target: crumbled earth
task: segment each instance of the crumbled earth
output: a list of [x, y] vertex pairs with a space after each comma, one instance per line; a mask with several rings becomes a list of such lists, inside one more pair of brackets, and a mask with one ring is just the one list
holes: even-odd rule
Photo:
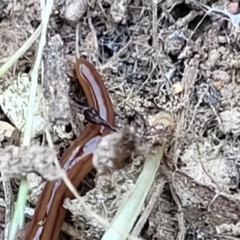
[[[85, 104], [85, 97], [81, 89], [75, 82], [74, 64], [77, 57], [85, 57], [94, 65], [101, 75], [112, 101], [116, 116], [116, 127], [120, 128], [127, 124], [135, 126], [139, 129], [139, 138], [144, 139], [148, 131], [145, 123], [147, 118], [163, 109], [171, 112], [175, 120], [175, 129], [163, 163], [142, 211], [151, 205], [152, 209], [138, 237], [145, 239], [178, 239], [195, 240], [218, 239], [238, 239], [240, 232], [239, 220], [240, 216], [239, 190], [240, 186], [240, 157], [239, 153], [240, 141], [240, 57], [239, 28], [240, 18], [238, 1], [227, 2], [222, 0], [162, 0], [154, 1], [132, 0], [80, 0], [56, 0], [48, 26], [46, 46], [44, 50], [42, 67], [39, 73], [39, 86], [43, 86], [43, 92], [46, 99], [47, 119], [57, 156], [60, 158], [63, 152], [83, 129], [85, 122], [81, 115], [72, 110], [69, 99], [75, 97]], [[117, 209], [133, 187], [143, 167], [144, 156], [137, 156], [124, 168], [114, 172], [115, 185], [112, 187], [108, 176], [103, 176], [94, 184], [95, 171], [91, 172], [80, 186], [79, 191], [90, 209], [110, 222]], [[41, 22], [41, 11], [40, 0], [16, 1], [2, 0], [0, 4], [0, 66], [8, 60], [30, 36]], [[65, 220], [61, 239], [101, 239], [105, 229], [95, 219], [85, 213], [78, 205], [77, 201], [67, 199], [64, 205], [70, 212]], [[0, 80], [0, 95], [21, 75], [29, 76], [35, 61], [38, 44], [37, 40], [29, 49]], [[31, 206], [35, 205], [41, 191], [36, 189], [40, 183], [31, 175], [32, 188], [28, 199]], [[14, 124], [13, 117], [4, 111], [3, 105], [0, 109], [0, 120]], [[13, 143], [7, 136], [0, 136], [2, 148]], [[44, 140], [41, 133], [32, 141], [41, 145]], [[0, 233], [4, 228], [4, 215], [1, 207]], [[15, 181], [11, 181], [15, 200], [17, 194]], [[4, 187], [0, 186], [0, 198], [4, 200]]]

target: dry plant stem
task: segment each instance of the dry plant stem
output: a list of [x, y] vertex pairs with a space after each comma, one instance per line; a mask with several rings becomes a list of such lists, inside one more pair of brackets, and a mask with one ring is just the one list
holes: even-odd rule
[[152, 0], [152, 9], [153, 13], [152, 17], [153, 15], [152, 24], [152, 28], [153, 42], [153, 46], [156, 50], [157, 48], [157, 43], [158, 39], [157, 34], [157, 0]]
[[[31, 84], [29, 100], [28, 111], [24, 133], [23, 140], [23, 146], [29, 146], [31, 141], [32, 125], [33, 113], [34, 105], [37, 89], [38, 71], [40, 64], [44, 47], [46, 42], [46, 37], [47, 27], [53, 4], [53, 0], [48, 0], [46, 7], [43, 11], [42, 28], [42, 32], [40, 40], [39, 45], [37, 56], [31, 75]], [[19, 190], [16, 204], [12, 223], [9, 238], [9, 240], [14, 240], [16, 233], [18, 229], [23, 227], [24, 221], [24, 208], [25, 208], [28, 191], [27, 181], [26, 178], [22, 178]]]
[[21, 181], [21, 185], [20, 185], [18, 194], [17, 201], [15, 205], [14, 213], [13, 218], [10, 229], [9, 238], [9, 240], [14, 240], [15, 238], [15, 236], [19, 228], [22, 228], [24, 223], [24, 208], [26, 203], [28, 191], [28, 188], [26, 179], [22, 179]]
[[39, 26], [31, 36], [13, 55], [6, 63], [1, 66], [0, 71], [0, 77], [2, 77], [5, 72], [10, 68], [11, 68], [14, 63], [27, 51], [39, 36], [42, 30], [43, 25], [42, 22]]
[[[12, 189], [10, 184], [10, 180], [7, 178], [4, 180], [3, 181], [4, 194], [5, 200], [5, 221], [4, 236], [4, 240], [8, 240], [10, 225], [11, 220], [13, 213], [13, 196]], [[4, 177], [3, 173], [0, 175], [2, 175], [4, 179]]]
[[[131, 193], [127, 198], [117, 213], [113, 220], [112, 224], [112, 228], [106, 231], [102, 239], [103, 240], [126, 240], [136, 220], [139, 215], [144, 203], [146, 197], [154, 180], [155, 176], [157, 172], [162, 158], [164, 153], [166, 142], [167, 141], [163, 140], [161, 145], [154, 152], [150, 151], [145, 162], [143, 170], [138, 179], [136, 183], [135, 187]], [[125, 232], [121, 235], [113, 230], [113, 228], [118, 229], [119, 232]]]
[[24, 147], [29, 145], [31, 140], [32, 126], [33, 113], [34, 107], [34, 103], [37, 90], [38, 70], [41, 62], [43, 50], [46, 42], [46, 36], [48, 21], [51, 13], [53, 2], [53, 0], [49, 0], [47, 6], [46, 4], [46, 9], [44, 14], [45, 16], [43, 20], [43, 27], [40, 41], [36, 60], [34, 66], [34, 67], [31, 73], [31, 84], [29, 100], [28, 109], [28, 114], [27, 116], [25, 130], [24, 129], [23, 143]]
[[184, 217], [182, 209], [182, 206], [179, 198], [178, 197], [178, 196], [175, 190], [174, 189], [173, 185], [170, 182], [170, 187], [171, 193], [176, 204], [178, 209], [178, 222], [179, 230], [177, 238], [177, 240], [184, 240], [185, 238], [186, 229], [185, 226], [184, 221]]
[[96, 31], [94, 28], [94, 26], [93, 26], [91, 17], [89, 15], [88, 20], [88, 22], [92, 35], [94, 43], [94, 51], [97, 53], [99, 53], [98, 44], [97, 36]]
[[75, 33], [76, 37], [75, 46], [76, 50], [76, 54], [77, 58], [80, 58], [79, 49], [79, 34], [80, 22], [78, 22], [76, 26], [76, 35]]

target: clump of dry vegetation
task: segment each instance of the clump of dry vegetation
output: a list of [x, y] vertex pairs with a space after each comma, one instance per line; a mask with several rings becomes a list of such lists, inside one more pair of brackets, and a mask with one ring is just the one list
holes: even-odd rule
[[[170, 112], [174, 119], [175, 129], [166, 149], [165, 157], [161, 164], [132, 234], [143, 239], [184, 239], [188, 240], [221, 239], [238, 239], [240, 232], [239, 222], [240, 212], [239, 188], [240, 106], [240, 87], [239, 27], [240, 17], [238, 1], [230, 2], [219, 0], [169, 0], [165, 1], [119, 0], [78, 1], [72, 0], [54, 1], [54, 3], [47, 30], [45, 47], [42, 55], [33, 120], [32, 146], [47, 145], [44, 132], [45, 126], [50, 130], [56, 154], [59, 159], [63, 152], [83, 129], [86, 122], [81, 114], [72, 110], [69, 98], [85, 102], [85, 96], [74, 80], [74, 64], [77, 57], [84, 57], [94, 64], [101, 76], [112, 100], [116, 116], [116, 128], [120, 129], [126, 125], [133, 127], [136, 131], [137, 144], [143, 147], [152, 135], [146, 120], [163, 110]], [[39, 39], [31, 46], [0, 79], [0, 141], [1, 153], [9, 145], [19, 145], [22, 141], [30, 88], [30, 74], [35, 61]], [[100, 177], [95, 185], [95, 171], [91, 172], [80, 186], [79, 191], [89, 209], [110, 222], [125, 198], [134, 187], [144, 165], [146, 149], [137, 149], [142, 153], [137, 156], [132, 156], [132, 161], [123, 168], [113, 172], [114, 186], [108, 175]], [[0, 66], [4, 64], [25, 42], [41, 23], [41, 1], [13, 1], [3, 0], [0, 4]], [[91, 239], [101, 239], [106, 229], [99, 222], [77, 207], [78, 201], [67, 199], [64, 205], [71, 213], [65, 220], [61, 239]], [[10, 164], [5, 164], [2, 170], [2, 184], [0, 190], [1, 233], [8, 226], [9, 216], [12, 216], [12, 204], [16, 199], [19, 183], [18, 179], [7, 180], [11, 173]], [[35, 205], [43, 186], [41, 178], [35, 174], [28, 174], [30, 191], [28, 197], [29, 205]], [[18, 162], [12, 173], [19, 174], [25, 167]], [[19, 239], [24, 239], [24, 233], [18, 233]], [[45, 105], [38, 105], [44, 96]], [[34, 171], [40, 167], [34, 162]]]

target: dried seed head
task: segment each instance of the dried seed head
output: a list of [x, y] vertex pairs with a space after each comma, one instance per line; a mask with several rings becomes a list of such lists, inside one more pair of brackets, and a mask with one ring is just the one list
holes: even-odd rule
[[108, 135], [102, 138], [102, 139], [93, 155], [93, 166], [97, 171], [99, 175], [112, 172], [114, 170], [118, 169], [123, 168], [128, 161], [132, 153], [136, 147], [136, 136], [133, 128], [127, 126], [116, 132]]
[[54, 159], [55, 155], [53, 150], [47, 147], [39, 146], [35, 145], [28, 147], [19, 147], [10, 145], [3, 149], [0, 149], [0, 169], [6, 176], [11, 177], [17, 177], [24, 176], [28, 173], [33, 172], [37, 173], [49, 180], [52, 180], [58, 178], [57, 170], [54, 164]]

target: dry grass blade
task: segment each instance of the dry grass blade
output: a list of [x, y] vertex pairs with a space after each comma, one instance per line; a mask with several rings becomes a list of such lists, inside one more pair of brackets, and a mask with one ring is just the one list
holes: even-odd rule
[[[114, 218], [112, 223], [112, 227], [103, 236], [102, 240], [109, 240], [107, 239], [116, 240], [123, 240], [127, 239], [130, 232], [142, 208], [147, 195], [151, 187], [154, 180], [160, 164], [162, 158], [164, 154], [166, 144], [166, 140], [163, 136], [163, 138], [158, 138], [157, 142], [158, 144], [154, 141], [154, 145], [148, 154], [143, 170], [139, 177], [133, 190], [127, 198], [116, 214]], [[173, 120], [170, 114], [161, 113], [155, 118], [151, 120], [151, 126], [156, 128], [156, 135], [160, 129], [164, 132], [171, 129], [172, 132]], [[119, 232], [124, 232], [124, 235], [118, 233], [112, 228], [118, 229]]]
[[154, 188], [154, 190], [152, 190], [152, 195], [147, 206], [144, 210], [144, 211], [141, 215], [141, 216], [135, 226], [132, 232], [131, 231], [131, 235], [136, 236], [138, 236], [142, 230], [150, 215], [158, 199], [163, 191], [165, 184], [166, 183], [165, 178], [162, 177], [162, 183]]
[[[52, 0], [49, 0], [46, 5], [46, 7], [43, 12], [42, 31], [41, 37], [38, 50], [37, 56], [34, 67], [31, 74], [31, 87], [29, 99], [28, 112], [24, 134], [23, 141], [23, 146], [30, 146], [32, 127], [33, 111], [35, 98], [37, 89], [38, 71], [40, 64], [44, 47], [46, 42], [46, 36], [48, 21], [52, 10], [53, 2]], [[26, 202], [28, 190], [27, 181], [25, 178], [22, 178], [21, 183], [19, 190], [13, 218], [10, 231], [9, 240], [14, 240], [16, 232], [19, 228], [23, 227], [24, 221], [24, 210]]]

